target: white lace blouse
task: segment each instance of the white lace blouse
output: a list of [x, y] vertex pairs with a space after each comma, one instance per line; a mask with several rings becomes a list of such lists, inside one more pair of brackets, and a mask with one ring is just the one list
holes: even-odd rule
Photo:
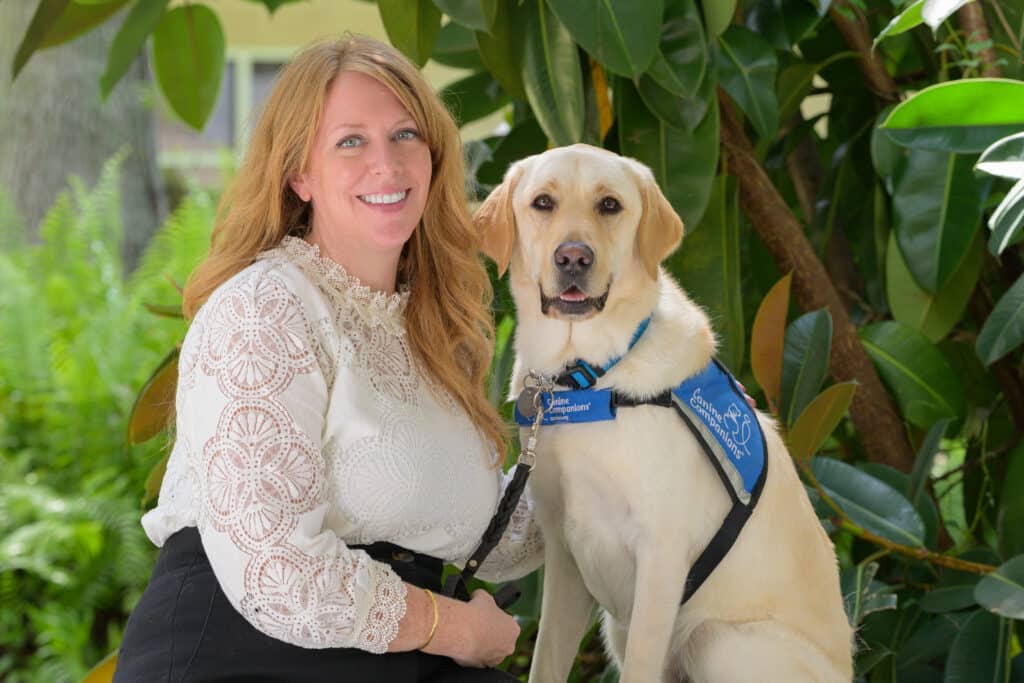
[[[493, 464], [493, 449], [449, 396], [417, 371], [405, 335], [403, 314], [408, 295], [374, 293], [302, 239], [291, 237], [219, 287], [195, 316], [180, 350], [176, 437], [156, 507], [141, 519], [147, 535], [158, 547], [183, 526], [197, 526], [213, 570], [230, 602], [257, 630], [303, 648], [352, 647], [384, 653], [405, 611], [406, 586], [390, 567], [349, 546], [384, 540], [461, 565], [474, 549], [493, 514], [506, 479]], [[525, 495], [502, 541], [481, 568], [480, 577], [500, 581], [527, 573], [540, 564], [543, 546]]]

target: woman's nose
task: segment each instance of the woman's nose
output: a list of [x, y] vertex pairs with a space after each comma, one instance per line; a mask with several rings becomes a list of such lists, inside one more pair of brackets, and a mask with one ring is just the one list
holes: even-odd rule
[[389, 140], [388, 142], [376, 145], [371, 158], [371, 171], [378, 175], [386, 175], [394, 173], [400, 165], [401, 160], [399, 152]]

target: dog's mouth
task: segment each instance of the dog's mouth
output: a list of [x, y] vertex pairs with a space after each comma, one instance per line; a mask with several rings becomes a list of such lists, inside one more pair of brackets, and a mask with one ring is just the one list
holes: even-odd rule
[[571, 285], [555, 296], [547, 296], [541, 287], [538, 287], [541, 304], [541, 310], [544, 315], [551, 315], [551, 309], [562, 316], [585, 317], [595, 314], [603, 310], [607, 300], [610, 288], [606, 289], [600, 296], [590, 296], [575, 284]]

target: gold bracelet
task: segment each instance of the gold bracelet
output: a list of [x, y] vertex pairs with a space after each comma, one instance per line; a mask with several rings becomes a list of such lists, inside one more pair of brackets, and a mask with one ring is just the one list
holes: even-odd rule
[[426, 641], [417, 649], [422, 650], [430, 644], [436, 632], [439, 621], [439, 613], [437, 601], [433, 592], [429, 589], [423, 588], [423, 589], [432, 602], [433, 610], [433, 623]]

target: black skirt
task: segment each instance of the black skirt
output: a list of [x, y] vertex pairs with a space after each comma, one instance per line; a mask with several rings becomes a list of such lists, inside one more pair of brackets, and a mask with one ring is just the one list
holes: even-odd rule
[[[174, 534], [163, 546], [149, 584], [128, 621], [119, 654], [113, 683], [196, 682], [201, 681], [271, 683], [335, 682], [339, 683], [384, 682], [486, 683], [516, 681], [515, 677], [495, 669], [462, 668], [449, 658], [414, 651], [380, 654], [346, 648], [308, 649], [280, 641], [257, 630], [236, 611], [222, 591], [202, 547], [198, 531], [191, 526]], [[442, 561], [381, 542], [364, 548], [371, 556], [392, 566], [402, 579], [414, 585], [440, 591]]]

